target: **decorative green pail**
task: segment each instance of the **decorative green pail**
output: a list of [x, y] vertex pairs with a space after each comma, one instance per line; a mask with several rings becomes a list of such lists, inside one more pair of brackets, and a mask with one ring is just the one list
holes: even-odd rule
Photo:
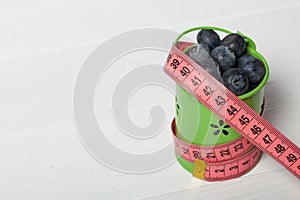
[[[178, 85], [176, 85], [176, 134], [178, 138], [192, 144], [195, 144], [205, 146], [210, 146], [227, 143], [228, 143], [242, 136], [229, 126], [221, 119], [196, 100], [192, 95], [188, 93]], [[262, 81], [256, 88], [249, 92], [238, 97], [258, 113], [262, 112], [264, 104], [264, 86], [268, 80], [269, 70], [266, 60], [257, 52], [255, 43], [249, 38], [239, 32], [236, 33], [240, 34], [246, 41], [247, 45], [246, 52], [260, 60], [265, 65], [265, 75]], [[231, 32], [227, 30], [216, 27], [203, 26], [186, 30], [178, 36], [174, 43], [175, 45], [182, 36], [190, 32], [205, 29], [210, 29], [230, 34]], [[176, 154], [178, 162], [188, 171], [192, 173], [193, 171], [194, 164], [185, 160]]]

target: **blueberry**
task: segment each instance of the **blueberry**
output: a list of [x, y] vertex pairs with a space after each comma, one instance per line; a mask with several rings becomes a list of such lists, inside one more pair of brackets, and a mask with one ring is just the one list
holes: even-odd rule
[[248, 78], [251, 83], [259, 83], [263, 78], [265, 74], [265, 69], [264, 65], [261, 61], [254, 57], [248, 54], [244, 54], [244, 55], [237, 59], [237, 64], [238, 68], [240, 68], [244, 74], [246, 74]]
[[199, 32], [197, 36], [197, 40], [199, 44], [202, 43], [207, 45], [212, 49], [219, 45], [220, 43], [220, 38], [218, 34], [215, 31], [211, 30], [207, 30], [206, 29], [199, 31]]
[[228, 47], [224, 46], [219, 46], [215, 48], [214, 48], [211, 53], [211, 57], [219, 64], [221, 71], [224, 71], [234, 66], [236, 59], [234, 52]]
[[200, 43], [200, 44], [202, 47], [203, 48], [209, 53], [211, 52], [211, 48], [207, 45], [203, 43]]
[[202, 44], [197, 44], [187, 49], [188, 50], [184, 53], [188, 56], [203, 68], [214, 77], [221, 82], [222, 80], [219, 68], [219, 65], [211, 58], [210, 54], [207, 50], [206, 45]]
[[188, 53], [189, 55], [187, 56], [192, 56], [193, 54], [197, 54], [200, 49], [202, 50], [203, 49], [210, 54], [211, 50], [209, 46], [205, 44], [201, 43], [200, 44], [196, 44], [191, 46], [192, 47], [189, 47], [186, 53], [186, 54]]
[[223, 75], [222, 77], [224, 84], [225, 88], [226, 87], [232, 92], [236, 95], [241, 95], [247, 92], [249, 86], [249, 82], [247, 76], [238, 68], [231, 68], [227, 70], [226, 70]]
[[209, 55], [209, 47], [207, 45], [203, 44], [197, 44], [188, 48], [185, 54], [191, 58], [196, 62], [199, 64], [203, 62], [203, 60], [208, 60], [210, 56]]
[[253, 62], [257, 59], [256, 58], [246, 53], [245, 54], [238, 58], [237, 60], [237, 64], [241, 66], [244, 66], [245, 65], [249, 62]]
[[249, 92], [255, 89], [259, 84], [260, 83], [250, 83], [249, 85], [248, 92]]
[[246, 48], [246, 43], [243, 37], [238, 34], [234, 33], [232, 34], [230, 34], [225, 37], [224, 37], [220, 43], [221, 46], [226, 46], [232, 49], [235, 53], [236, 57], [238, 57], [242, 55]]

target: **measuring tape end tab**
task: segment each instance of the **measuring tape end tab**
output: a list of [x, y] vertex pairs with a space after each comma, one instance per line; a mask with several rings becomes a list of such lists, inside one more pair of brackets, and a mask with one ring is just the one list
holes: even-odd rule
[[203, 160], [197, 159], [195, 159], [194, 162], [193, 176], [198, 178], [202, 180], [204, 180], [204, 176], [206, 172], [206, 164]]

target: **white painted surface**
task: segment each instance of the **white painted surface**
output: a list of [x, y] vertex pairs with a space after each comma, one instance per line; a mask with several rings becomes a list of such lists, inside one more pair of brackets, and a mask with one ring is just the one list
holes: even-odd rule
[[[217, 1], [167, 1], [163, 2], [127, 0], [101, 1], [79, 1], [64, 0], [60, 1], [2, 1], [0, 8], [0, 96], [1, 123], [0, 148], [0, 199], [139, 199], [143, 198], [166, 199], [300, 199], [300, 182], [271, 159], [264, 155], [258, 166], [248, 174], [234, 180], [218, 183], [207, 183], [194, 178], [176, 163], [157, 172], [136, 175], [119, 172], [106, 167], [95, 160], [83, 147], [77, 134], [73, 120], [72, 105], [72, 98], [75, 81], [82, 64], [90, 53], [100, 44], [114, 35], [134, 29], [149, 27], [169, 29], [180, 32], [187, 28], [202, 25], [213, 25], [241, 31], [255, 40], [259, 50], [268, 60], [271, 71], [269, 83], [266, 87], [267, 108], [265, 117], [297, 144], [300, 145], [300, 137], [298, 129], [300, 107], [299, 102], [300, 92], [298, 88], [300, 32], [300, 5], [298, 0], [279, 1], [275, 0], [242, 2], [237, 0]], [[154, 140], [144, 141], [134, 140], [116, 132], [106, 135], [111, 142], [129, 151], [137, 152], [142, 142], [145, 152], [155, 151], [172, 142], [169, 131], [169, 126], [166, 126], [159, 137], [166, 139], [158, 142]], [[149, 106], [154, 104], [145, 97], [138, 96], [135, 100], [139, 105], [130, 104], [129, 108], [133, 121], [142, 126], [149, 123]], [[169, 122], [174, 114], [173, 107], [174, 96], [169, 95], [157, 97], [155, 103], [161, 99], [161, 105], [165, 106]], [[111, 121], [107, 120], [107, 129], [115, 126]], [[156, 62], [163, 62], [164, 56], [158, 56]], [[147, 95], [156, 95], [153, 91]]]

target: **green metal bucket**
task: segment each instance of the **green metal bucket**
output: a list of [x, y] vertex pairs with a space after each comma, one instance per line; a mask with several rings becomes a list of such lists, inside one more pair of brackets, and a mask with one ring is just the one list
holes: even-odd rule
[[[229, 126], [221, 119], [196, 100], [192, 95], [188, 93], [178, 85], [176, 85], [176, 134], [178, 138], [189, 143], [204, 146], [210, 146], [227, 143], [228, 143], [242, 136]], [[266, 60], [257, 52], [255, 43], [249, 38], [238, 32], [238, 33], [244, 37], [247, 43], [247, 47], [246, 52], [260, 60], [264, 64], [266, 73], [262, 81], [256, 88], [249, 92], [240, 96], [239, 97], [255, 111], [261, 114], [264, 104], [264, 86], [268, 80], [269, 70]], [[227, 30], [215, 27], [202, 26], [186, 30], [174, 41], [175, 45], [182, 36], [190, 32], [203, 29], [212, 29], [230, 34], [231, 32]], [[185, 160], [176, 154], [178, 162], [188, 171], [192, 174], [193, 170], [194, 164]]]

